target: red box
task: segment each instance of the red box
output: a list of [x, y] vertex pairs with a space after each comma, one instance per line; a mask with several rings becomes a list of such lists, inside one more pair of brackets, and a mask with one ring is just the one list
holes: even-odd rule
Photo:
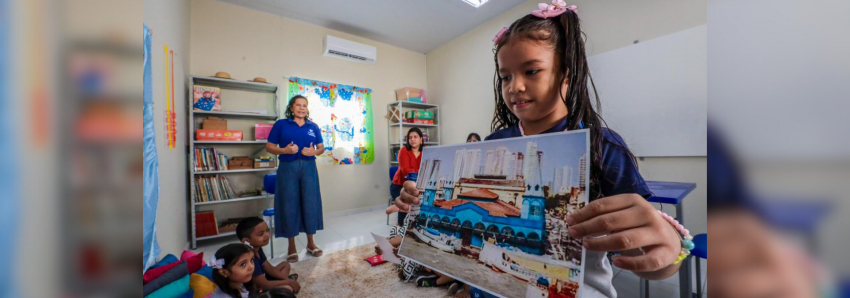
[[410, 120], [406, 122], [417, 124], [425, 124], [434, 125], [435, 123], [433, 119], [407, 119]]
[[255, 124], [255, 140], [267, 140], [271, 130], [273, 126], [273, 124], [267, 123], [259, 123]]
[[242, 131], [238, 130], [216, 130], [196, 129], [196, 140], [203, 141], [217, 140], [222, 141], [241, 141], [243, 136], [242, 135]]

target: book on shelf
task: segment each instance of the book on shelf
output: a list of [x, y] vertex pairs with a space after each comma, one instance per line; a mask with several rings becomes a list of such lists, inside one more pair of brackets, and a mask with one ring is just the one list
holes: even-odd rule
[[229, 158], [224, 154], [218, 152], [216, 148], [195, 148], [193, 158], [195, 165], [194, 167], [196, 172], [209, 171], [224, 171], [229, 169], [227, 159]]
[[203, 86], [195, 85], [193, 92], [193, 109], [203, 111], [221, 111], [221, 101], [220, 88], [214, 87]]
[[238, 218], [230, 218], [224, 221], [220, 224], [219, 225], [219, 232], [223, 233], [228, 232], [235, 232], [235, 229], [239, 222], [248, 217], [242, 217]]
[[220, 201], [229, 200], [235, 198], [235, 193], [231, 187], [227, 177], [218, 175], [211, 177], [199, 177], [192, 179], [195, 186], [195, 202], [201, 202]]
[[218, 225], [216, 224], [216, 220], [215, 215], [213, 211], [195, 212], [195, 217], [196, 237], [202, 237], [213, 236], [218, 234]]

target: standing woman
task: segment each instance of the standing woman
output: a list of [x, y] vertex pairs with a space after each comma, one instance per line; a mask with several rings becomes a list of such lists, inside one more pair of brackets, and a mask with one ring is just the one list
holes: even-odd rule
[[274, 125], [269, 135], [266, 151], [279, 156], [280, 164], [277, 171], [275, 202], [275, 237], [287, 237], [289, 242], [287, 261], [292, 262], [298, 262], [298, 254], [295, 242], [295, 237], [302, 232], [306, 233], [308, 242], [307, 249], [311, 255], [320, 256], [323, 252], [314, 244], [313, 236], [317, 230], [323, 230], [322, 206], [318, 174], [315, 159], [325, 151], [321, 134], [321, 129], [309, 118], [307, 97], [296, 95], [290, 100], [285, 113], [286, 119], [280, 119]]
[[[396, 199], [399, 195], [406, 178], [409, 173], [418, 173], [421, 161], [422, 141], [422, 133], [419, 128], [413, 127], [407, 133], [407, 141], [398, 154], [399, 168], [394, 177], [390, 189], [391, 196]], [[398, 212], [397, 224], [402, 227], [407, 213], [403, 212]]]

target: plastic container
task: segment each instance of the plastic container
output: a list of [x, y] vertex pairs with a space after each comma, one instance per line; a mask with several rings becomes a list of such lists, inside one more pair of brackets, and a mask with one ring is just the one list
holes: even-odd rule
[[425, 90], [416, 88], [409, 87], [405, 87], [396, 90], [397, 101], [407, 101], [421, 103], [426, 103]]

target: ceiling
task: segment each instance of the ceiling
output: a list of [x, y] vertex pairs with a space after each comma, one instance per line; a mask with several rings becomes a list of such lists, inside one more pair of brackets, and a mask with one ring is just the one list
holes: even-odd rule
[[309, 0], [220, 0], [220, 1], [305, 22], [422, 53], [427, 53], [497, 16], [526, 1], [524, 0], [491, 0], [478, 8], [473, 7], [460, 0]]

